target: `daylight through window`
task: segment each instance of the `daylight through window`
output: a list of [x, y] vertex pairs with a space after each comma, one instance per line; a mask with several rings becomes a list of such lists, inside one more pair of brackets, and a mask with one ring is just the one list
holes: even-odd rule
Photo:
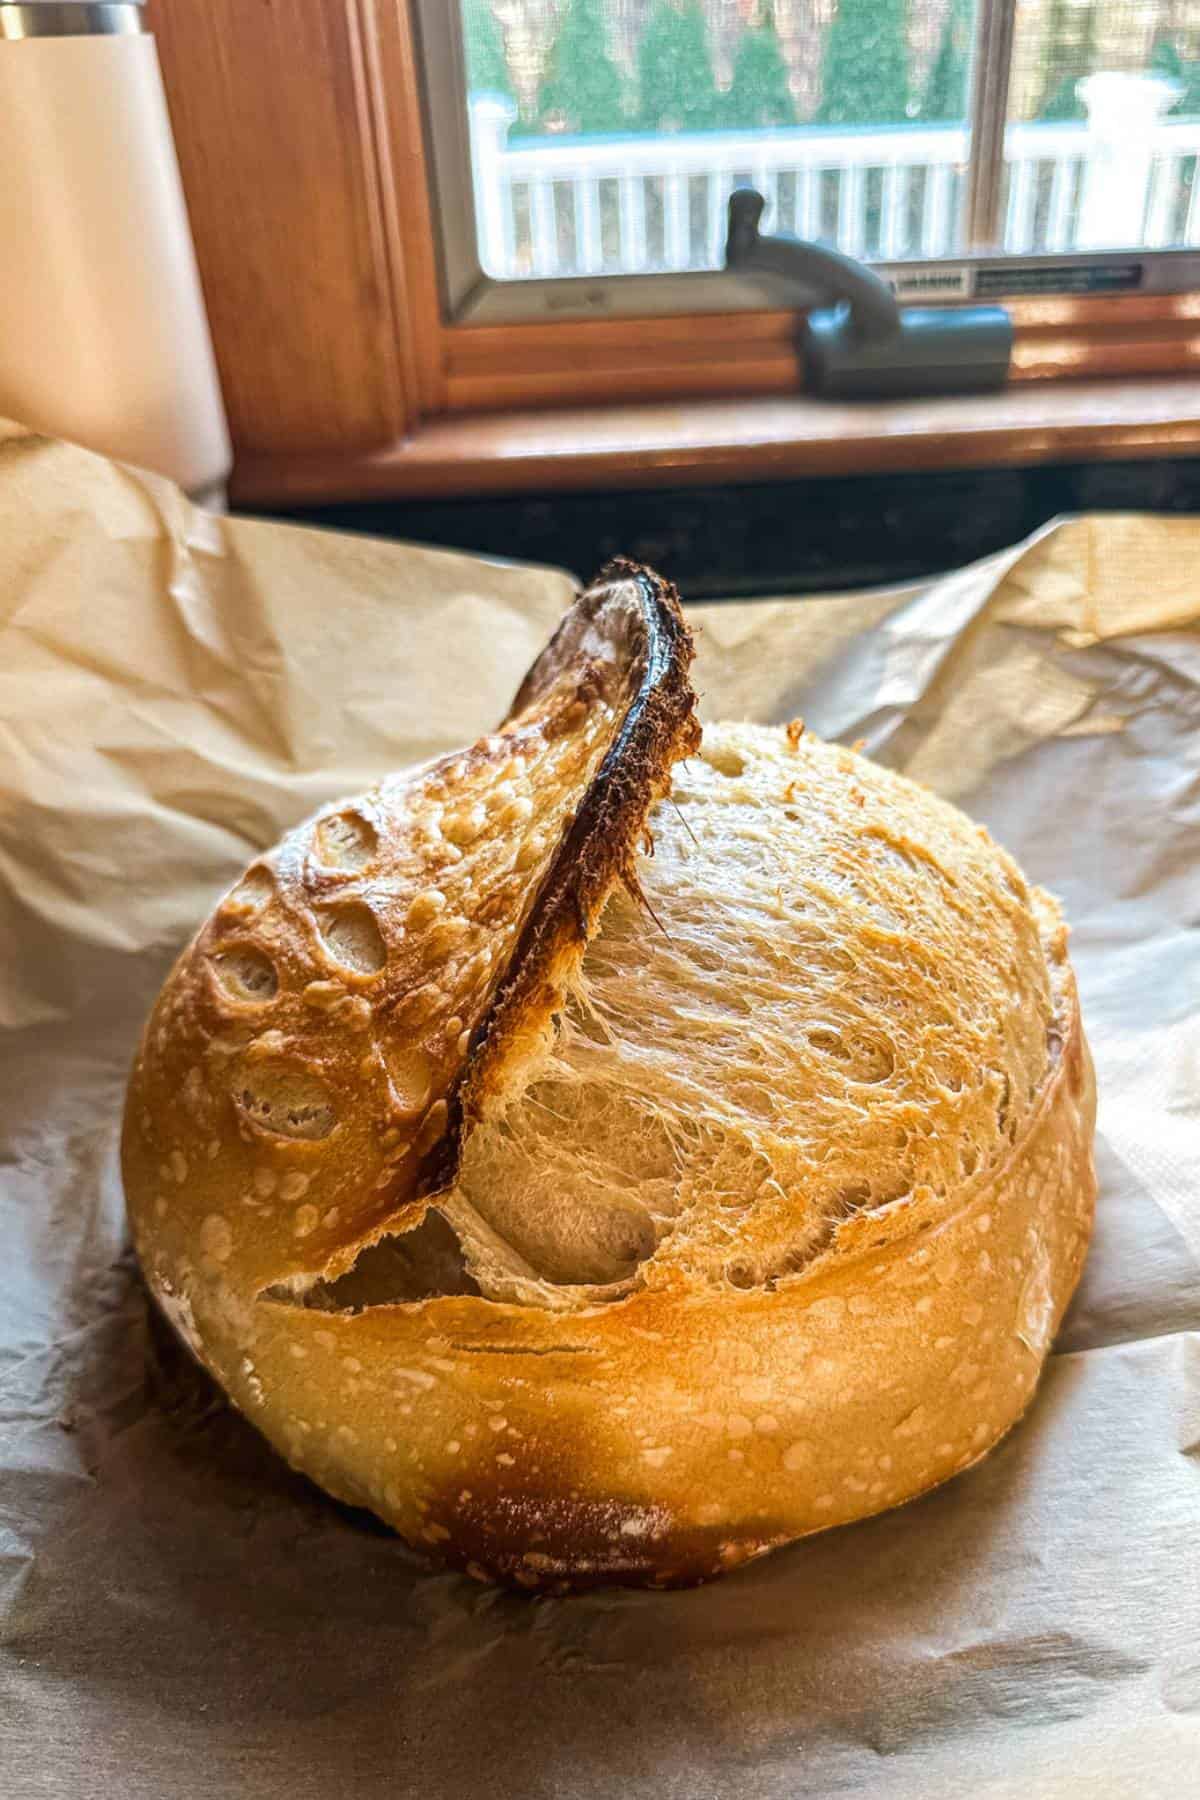
[[[1001, 35], [1003, 66], [973, 82], [973, 62], [989, 42], [988, 11], [1005, 0], [461, 0], [464, 77], [480, 265], [495, 280], [697, 271], [720, 267], [729, 192], [753, 184], [768, 196], [766, 227], [823, 239], [867, 260], [896, 263], [953, 258], [974, 249], [1023, 256], [1200, 246], [1200, 0], [1017, 0], [1014, 31]], [[979, 171], [988, 108], [1002, 108], [992, 122], [993, 165]]]

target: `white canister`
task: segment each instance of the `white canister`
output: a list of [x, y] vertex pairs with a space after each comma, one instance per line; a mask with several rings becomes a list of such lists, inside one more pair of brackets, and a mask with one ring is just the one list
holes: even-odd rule
[[230, 446], [154, 40], [142, 27], [141, 0], [112, 4], [0, 0], [0, 415], [167, 475], [198, 498], [220, 494], [230, 467]]

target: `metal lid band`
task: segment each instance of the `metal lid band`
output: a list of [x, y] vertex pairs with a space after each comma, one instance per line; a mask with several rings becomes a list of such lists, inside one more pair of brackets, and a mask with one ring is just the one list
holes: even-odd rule
[[63, 37], [134, 34], [144, 31], [142, 11], [143, 0], [28, 0], [17, 5], [8, 0], [0, 0], [0, 41], [15, 41], [37, 37]]

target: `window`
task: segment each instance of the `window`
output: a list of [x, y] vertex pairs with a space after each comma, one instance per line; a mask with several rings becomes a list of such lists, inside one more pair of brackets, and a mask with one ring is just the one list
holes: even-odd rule
[[[710, 158], [729, 117], [699, 129], [567, 133], [565, 111], [531, 131], [544, 57], [566, 0], [490, 0], [481, 36], [468, 41], [459, 0], [290, 0], [286, 8], [225, 0], [149, 0], [236, 453], [235, 490], [240, 502], [547, 491], [1061, 460], [1197, 455], [1200, 444], [1200, 254], [1196, 242], [1198, 0], [1139, 0], [1137, 44], [1117, 50], [1099, 28], [1134, 17], [1127, 0], [1101, 0], [1096, 26], [1056, 27], [1056, 83], [1043, 79], [1050, 59], [1010, 0], [958, 0], [970, 42], [955, 34], [945, 0], [906, 0], [906, 117], [888, 128], [898, 148], [921, 132], [960, 131], [966, 146], [957, 181], [868, 163], [860, 185], [865, 253], [925, 281], [998, 270], [1011, 291], [1048, 268], [1057, 282], [1111, 279], [1112, 291], [1014, 294], [1011, 384], [994, 397], [837, 405], [806, 396], [794, 309], [770, 310], [713, 266], [672, 267], [666, 255], [686, 235], [689, 261], [713, 165], [696, 171], [683, 221], [671, 170], [642, 202], [645, 267], [622, 273], [611, 186], [596, 193], [601, 267], [583, 275], [568, 273], [591, 216], [584, 171], [553, 198], [557, 272], [488, 263], [478, 248], [467, 96], [499, 91], [525, 107], [501, 141], [507, 153], [523, 139], [544, 152], [615, 136], [646, 146], [701, 138]], [[1117, 248], [1078, 248], [1089, 190], [1080, 143], [1078, 108], [1085, 75], [1166, 74], [1171, 100], [1156, 148], [1118, 160], [1115, 173], [1141, 192], [1141, 238]], [[744, 127], [760, 143], [844, 133], [846, 121], [813, 122], [829, 57], [838, 0], [775, 0], [771, 21], [779, 40], [808, 7], [808, 49], [782, 51], [797, 122]], [[734, 62], [764, 0], [725, 0], [707, 34], [717, 94], [732, 91]], [[591, 0], [607, 34], [627, 30], [618, 106], [633, 107], [638, 37], [651, 0]], [[1025, 129], [1075, 131], [1068, 175], [1029, 169], [1020, 138]], [[742, 78], [770, 119], [779, 118], [778, 59], [768, 43], [757, 82]], [[965, 54], [968, 122], [908, 118], [911, 92], [961, 113]], [[796, 168], [776, 171], [775, 205], [796, 215]], [[840, 170], [833, 170], [825, 229], [838, 230]], [[991, 252], [1011, 223], [1027, 235], [999, 257]], [[1026, 0], [1058, 11], [1060, 25], [1071, 0]], [[997, 86], [976, 73], [986, 66], [1008, 74]], [[1120, 290], [1130, 264], [1142, 291]]]
[[822, 239], [884, 268], [904, 297], [939, 300], [978, 296], [1176, 292], [1200, 287], [1200, 7], [1195, 0], [421, 0], [420, 19], [446, 303], [452, 319], [479, 322], [628, 313], [740, 310], [759, 302], [721, 270], [728, 194], [738, 185], [758, 186], [769, 202], [764, 227]]

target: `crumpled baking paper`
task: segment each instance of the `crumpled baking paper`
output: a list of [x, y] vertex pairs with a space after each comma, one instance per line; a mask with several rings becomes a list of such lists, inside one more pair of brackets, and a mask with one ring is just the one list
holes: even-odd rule
[[982, 1466], [899, 1512], [799, 1544], [701, 1591], [530, 1600], [434, 1571], [366, 1517], [338, 1508], [289, 1472], [150, 1326], [123, 1226], [116, 1144], [124, 1078], [138, 1028], [174, 952], [244, 861], [317, 805], [409, 760], [470, 740], [501, 717], [522, 673], [574, 589], [567, 574], [197, 513], [165, 482], [6, 427], [0, 433], [0, 1790], [7, 1800], [327, 1800], [332, 1797], [762, 1800], [849, 1794], [918, 1800], [1176, 1800], [1200, 1787], [1200, 520], [1077, 518], [944, 580], [884, 593], [694, 608], [705, 715], [792, 716], [912, 773], [970, 809], [1065, 903], [1099, 1083], [1099, 1211], [1094, 1249], [1032, 1414]]

